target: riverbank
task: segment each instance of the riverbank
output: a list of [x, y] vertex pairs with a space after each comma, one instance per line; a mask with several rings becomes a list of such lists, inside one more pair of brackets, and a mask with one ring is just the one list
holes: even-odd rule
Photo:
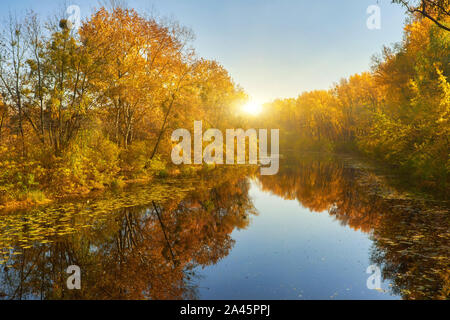
[[[342, 152], [293, 150], [286, 150], [280, 161], [288, 161], [297, 154], [305, 157], [321, 155], [325, 157], [337, 157], [349, 167], [357, 170], [359, 182], [372, 193], [384, 198], [409, 199], [445, 202], [449, 201], [444, 188], [433, 188], [428, 185], [424, 186], [421, 182], [413, 181], [410, 176], [404, 175], [401, 170], [377, 159], [371, 158], [353, 149], [351, 152], [340, 149]], [[50, 187], [43, 190], [34, 189], [26, 193], [19, 193], [17, 198], [11, 198], [0, 205], [0, 211], [4, 212], [27, 209], [59, 202], [76, 201], [94, 198], [111, 191], [115, 191], [125, 189], [131, 185], [146, 185], [155, 181], [162, 182], [166, 180], [180, 180], [213, 170], [217, 167], [212, 165], [167, 166], [158, 165], [158, 170], [149, 171], [146, 175], [132, 178], [114, 177], [110, 178], [111, 183], [105, 184], [96, 183], [91, 189], [81, 185], [72, 192], [61, 193], [57, 191], [53, 192]], [[61, 185], [59, 181], [54, 185]]]
[[157, 180], [163, 181], [169, 179], [185, 178], [190, 176], [203, 168], [200, 166], [192, 166], [182, 171], [175, 168], [162, 172], [156, 172], [150, 175], [138, 178], [122, 179], [113, 179], [113, 182], [109, 184], [97, 184], [94, 188], [89, 189], [82, 186], [76, 189], [72, 192], [67, 192], [63, 194], [59, 192], [53, 192], [49, 187], [45, 190], [32, 190], [28, 192], [19, 194], [17, 198], [8, 200], [0, 205], [0, 212], [4, 212], [28, 209], [39, 206], [48, 205], [54, 203], [73, 201], [80, 201], [84, 199], [90, 199], [108, 192], [120, 190], [124, 189], [132, 185], [145, 185]]
[[[450, 183], [448, 175], [444, 173], [437, 179], [418, 169], [406, 162], [402, 164], [396, 159], [386, 158], [381, 154], [368, 152], [358, 146], [357, 142], [337, 142], [328, 140], [316, 141], [305, 139], [300, 139], [295, 143], [288, 143], [294, 139], [294, 135], [288, 133], [282, 138], [280, 150], [285, 150], [308, 152], [338, 154], [357, 159], [374, 170], [380, 175], [384, 176], [386, 183], [401, 189], [406, 189], [418, 196], [422, 198], [442, 200], [448, 200], [448, 194], [450, 194]], [[436, 168], [429, 168], [429, 171], [436, 171]]]

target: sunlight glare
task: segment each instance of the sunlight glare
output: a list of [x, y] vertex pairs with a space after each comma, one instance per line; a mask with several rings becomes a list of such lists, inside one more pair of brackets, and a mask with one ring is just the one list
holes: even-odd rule
[[262, 110], [262, 105], [253, 101], [251, 101], [249, 102], [243, 106], [243, 111], [246, 113], [253, 115], [258, 115]]

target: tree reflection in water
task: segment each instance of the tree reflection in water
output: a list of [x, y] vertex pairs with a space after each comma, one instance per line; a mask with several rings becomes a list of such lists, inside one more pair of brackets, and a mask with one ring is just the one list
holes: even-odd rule
[[[248, 169], [238, 170], [216, 170], [212, 176], [190, 182], [196, 189], [182, 193], [174, 192], [172, 198], [164, 201], [152, 200], [149, 204], [121, 208], [105, 214], [93, 212], [95, 222], [87, 228], [77, 220], [77, 212], [66, 213], [64, 221], [71, 220], [74, 232], [60, 236], [56, 234], [24, 248], [20, 241], [27, 238], [32, 239], [35, 230], [42, 232], [40, 227], [33, 230], [14, 220], [2, 226], [6, 232], [1, 234], [12, 234], [6, 248], [8, 255], [2, 266], [0, 293], [4, 299], [176, 299], [196, 298], [195, 267], [214, 264], [227, 255], [234, 244], [229, 234], [235, 229], [248, 227], [249, 216], [256, 213], [248, 196], [249, 183], [246, 177]], [[66, 268], [72, 264], [80, 266], [82, 273], [82, 290], [66, 290]], [[29, 219], [28, 214], [17, 214], [14, 218], [18, 220]], [[51, 221], [55, 224], [47, 227], [54, 229], [59, 227], [57, 222]], [[2, 244], [6, 245], [4, 238]]]
[[371, 234], [372, 241], [371, 262], [381, 266], [384, 279], [391, 280], [392, 285], [391, 290], [393, 294], [399, 295], [406, 299], [450, 299], [450, 220], [448, 204], [429, 201], [415, 201], [401, 196], [393, 190], [389, 193], [384, 192], [378, 178], [363, 170], [350, 166], [345, 162], [331, 157], [307, 158], [285, 161], [278, 176], [263, 176], [258, 178], [261, 188], [285, 199], [298, 200], [300, 204], [314, 212], [327, 212], [343, 225]]
[[[279, 174], [274, 176], [257, 176], [253, 168], [220, 168], [206, 172], [199, 178], [174, 183], [154, 184], [145, 188], [141, 187], [107, 197], [86, 205], [67, 204], [61, 207], [5, 215], [0, 221], [0, 258], [2, 262], [0, 274], [0, 295], [6, 299], [176, 299], [197, 298], [198, 277], [196, 268], [215, 264], [228, 255], [234, 244], [231, 234], [233, 230], [246, 228], [249, 224], [249, 216], [257, 214], [249, 195], [249, 177], [256, 179], [262, 190], [290, 200], [296, 200], [314, 213], [327, 212], [343, 225], [369, 234], [374, 241], [370, 255], [372, 262], [381, 266], [384, 279], [391, 280], [391, 292], [407, 299], [445, 299], [450, 297], [450, 224], [447, 206], [434, 202], [409, 200], [394, 193], [387, 194], [379, 191], [384, 188], [376, 176], [333, 157], [316, 157], [289, 158], [282, 163]], [[66, 290], [66, 268], [72, 264], [80, 266], [82, 271], [82, 290]]]

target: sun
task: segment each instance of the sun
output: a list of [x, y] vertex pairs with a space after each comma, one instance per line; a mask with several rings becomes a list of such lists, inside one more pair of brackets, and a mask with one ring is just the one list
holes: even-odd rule
[[252, 101], [250, 101], [244, 105], [242, 110], [246, 113], [253, 115], [257, 115], [261, 113], [262, 109], [262, 105], [256, 102]]

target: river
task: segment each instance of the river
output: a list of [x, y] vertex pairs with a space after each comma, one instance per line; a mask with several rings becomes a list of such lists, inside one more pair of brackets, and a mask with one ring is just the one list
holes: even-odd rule
[[[350, 156], [293, 153], [281, 160], [279, 174], [272, 176], [261, 176], [256, 168], [227, 166], [207, 168], [189, 177], [156, 181], [148, 185], [136, 185], [90, 197], [32, 209], [0, 214], [0, 299], [445, 299], [450, 297], [450, 223], [448, 202], [412, 193], [393, 176]], [[81, 271], [81, 290], [68, 290], [66, 282], [69, 276], [66, 272], [69, 265], [78, 265]]]

